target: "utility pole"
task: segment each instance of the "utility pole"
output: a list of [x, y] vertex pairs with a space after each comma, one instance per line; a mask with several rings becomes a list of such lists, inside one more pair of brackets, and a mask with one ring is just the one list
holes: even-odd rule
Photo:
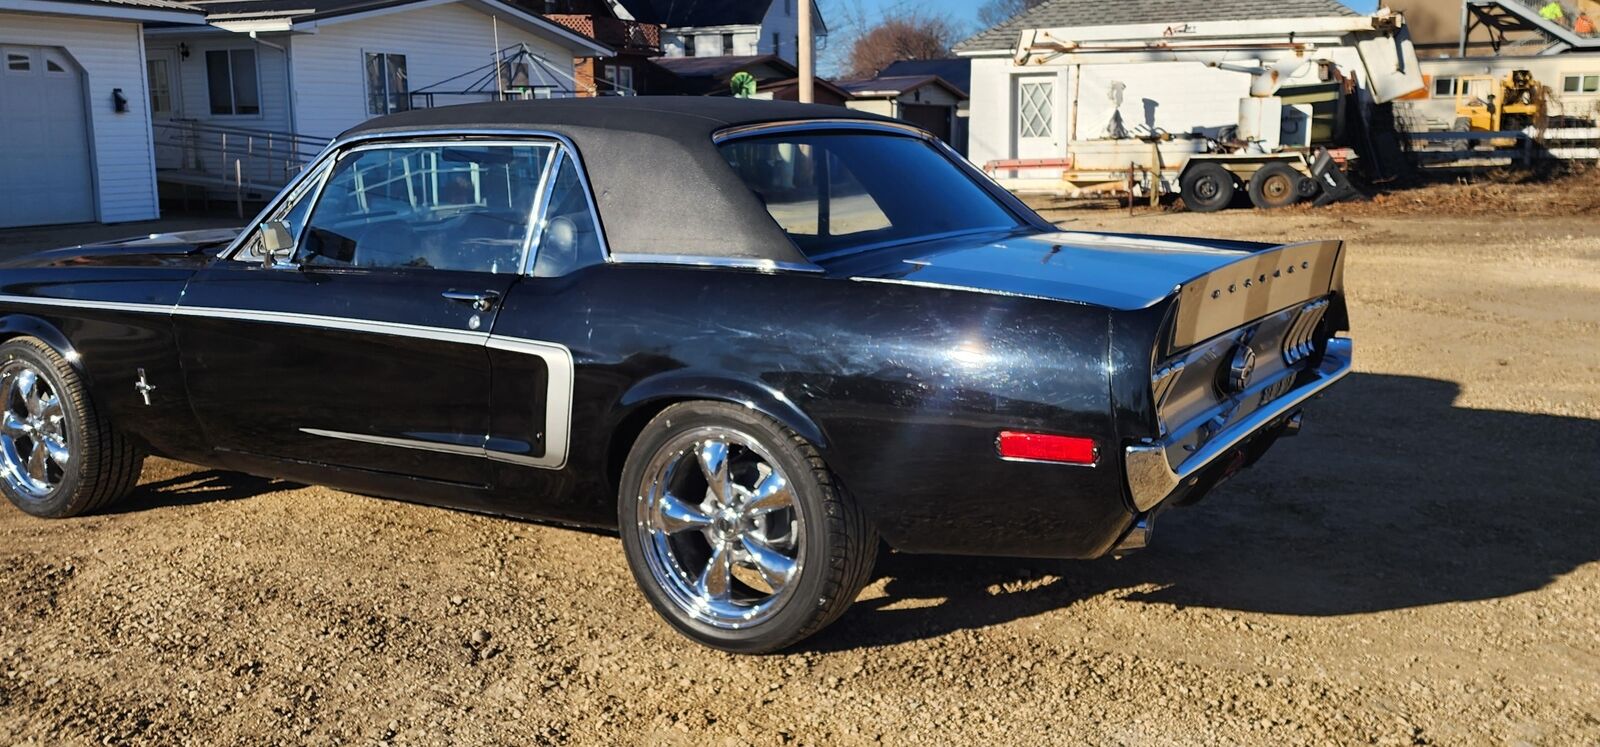
[[815, 69], [813, 22], [813, 0], [799, 0], [799, 15], [798, 64], [800, 72], [799, 85], [799, 100], [803, 103], [814, 103]]

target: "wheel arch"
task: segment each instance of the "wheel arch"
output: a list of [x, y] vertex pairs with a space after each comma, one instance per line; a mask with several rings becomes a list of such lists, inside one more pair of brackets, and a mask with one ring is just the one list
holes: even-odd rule
[[86, 385], [90, 384], [90, 378], [81, 356], [67, 336], [54, 325], [46, 320], [36, 316], [18, 313], [0, 315], [0, 344], [19, 337], [34, 337], [48, 345], [64, 358]]
[[695, 401], [721, 402], [745, 407], [773, 419], [806, 439], [820, 452], [826, 455], [828, 442], [825, 433], [816, 422], [783, 393], [767, 385], [724, 373], [705, 371], [681, 370], [664, 373], [642, 380], [629, 389], [618, 401], [618, 412], [608, 432], [605, 469], [610, 485], [617, 487], [631, 446], [648, 423], [663, 411], [676, 404]]

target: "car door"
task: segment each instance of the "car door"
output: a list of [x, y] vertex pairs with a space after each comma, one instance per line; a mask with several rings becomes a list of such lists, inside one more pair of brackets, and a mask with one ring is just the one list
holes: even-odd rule
[[261, 262], [257, 236], [195, 277], [176, 313], [185, 374], [194, 409], [215, 448], [262, 456], [477, 486], [491, 483], [492, 467], [485, 450], [489, 432], [491, 376], [486, 342], [502, 302], [524, 266], [533, 220], [555, 150], [553, 143], [537, 141], [395, 143], [362, 147], [343, 153], [276, 210], [296, 241], [291, 262]]

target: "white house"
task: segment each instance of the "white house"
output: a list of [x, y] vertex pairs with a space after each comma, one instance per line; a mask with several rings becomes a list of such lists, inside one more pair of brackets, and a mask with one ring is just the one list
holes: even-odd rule
[[[663, 54], [668, 57], [694, 57], [775, 55], [792, 64], [798, 64], [798, 0], [612, 0], [620, 17], [630, 20], [660, 24], [667, 28], [662, 40]], [[813, 31], [819, 38], [827, 35], [826, 23], [813, 1]]]
[[159, 214], [141, 25], [156, 22], [180, 27], [203, 23], [202, 12], [167, 0], [0, 0], [0, 176], [0, 228], [93, 221], [120, 222], [153, 219]]
[[[1224, 3], [1200, 3], [1189, 0], [1146, 0], [1136, 3], [1109, 3], [1098, 0], [1051, 0], [957, 45], [957, 54], [972, 58], [970, 159], [979, 165], [1006, 160], [1043, 161], [1066, 158], [1072, 142], [1109, 138], [1119, 133], [1113, 119], [1129, 132], [1161, 130], [1171, 133], [1213, 133], [1240, 120], [1240, 99], [1249, 96], [1250, 76], [1190, 61], [1077, 63], [1017, 63], [1015, 53], [1024, 30], [1083, 31], [1093, 38], [1180, 40], [1199, 24], [1296, 19], [1345, 18], [1357, 15], [1337, 0], [1235, 0]], [[1346, 69], [1359, 69], [1360, 57], [1336, 38], [1322, 41], [1318, 50]], [[1317, 83], [1319, 71], [1314, 64], [1298, 72], [1288, 83]], [[1237, 64], [1256, 64], [1243, 53]], [[1115, 33], [1124, 26], [1130, 33]]]
[[965, 118], [958, 116], [964, 109], [968, 97], [959, 87], [939, 76], [930, 75], [881, 75], [872, 79], [841, 81], [837, 84], [854, 97], [845, 104], [848, 108], [903, 120], [928, 130], [960, 151], [965, 145]]
[[367, 0], [306, 0], [289, 4], [273, 0], [197, 0], [208, 13], [209, 28], [148, 28], [146, 45], [159, 166], [166, 180], [223, 188], [240, 169], [250, 198], [271, 190], [326, 140], [369, 118], [411, 108], [487, 101], [516, 84], [540, 95], [570, 95], [575, 88], [573, 59], [613, 54], [610, 49], [543, 17], [497, 0], [406, 0], [378, 3]]

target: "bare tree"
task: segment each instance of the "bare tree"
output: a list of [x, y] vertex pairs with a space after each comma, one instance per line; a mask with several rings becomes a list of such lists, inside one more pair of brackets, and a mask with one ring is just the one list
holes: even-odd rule
[[985, 28], [997, 26], [1026, 11], [1043, 4], [1047, 0], [987, 0], [979, 8], [977, 13], [979, 21]]
[[874, 26], [860, 34], [854, 41], [845, 67], [849, 78], [871, 78], [895, 61], [939, 59], [950, 56], [952, 45], [959, 40], [959, 31], [953, 23], [943, 16], [916, 11], [909, 11], [888, 16]]

